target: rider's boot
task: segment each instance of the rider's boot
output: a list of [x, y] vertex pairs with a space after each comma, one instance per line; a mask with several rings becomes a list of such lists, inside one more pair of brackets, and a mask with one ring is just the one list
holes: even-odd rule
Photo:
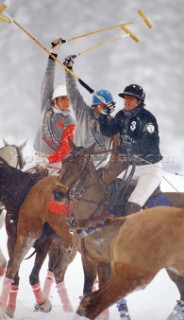
[[117, 304], [117, 307], [120, 315], [120, 319], [123, 320], [131, 320], [128, 309], [127, 304], [125, 299], [121, 299], [123, 300], [119, 300]]
[[125, 207], [125, 215], [129, 215], [139, 211], [141, 210], [141, 206], [133, 202], [127, 202], [126, 206]]
[[171, 313], [167, 319], [168, 320], [184, 320], [184, 301], [182, 300], [178, 300], [176, 305]]

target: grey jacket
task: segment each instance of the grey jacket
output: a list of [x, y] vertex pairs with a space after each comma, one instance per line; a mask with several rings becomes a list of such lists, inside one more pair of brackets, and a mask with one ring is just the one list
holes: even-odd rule
[[71, 111], [65, 112], [55, 110], [52, 104], [52, 97], [54, 89], [54, 82], [56, 63], [53, 59], [49, 58], [48, 61], [45, 74], [43, 80], [41, 88], [41, 110], [40, 125], [37, 131], [34, 143], [34, 149], [38, 152], [48, 155], [52, 154], [55, 151], [59, 149], [62, 140], [62, 136], [64, 131], [68, 125], [76, 123], [72, 116]]
[[[86, 148], [90, 146], [95, 143], [95, 151], [102, 151], [109, 150], [111, 143], [112, 139], [105, 136], [101, 134], [99, 124], [98, 118], [95, 114], [92, 107], [88, 106], [85, 102], [77, 87], [75, 79], [66, 71], [66, 87], [67, 91], [76, 119], [76, 124], [74, 136], [74, 141], [77, 146], [82, 146]], [[106, 152], [101, 154], [93, 155], [91, 160], [100, 162], [107, 159], [108, 154]]]

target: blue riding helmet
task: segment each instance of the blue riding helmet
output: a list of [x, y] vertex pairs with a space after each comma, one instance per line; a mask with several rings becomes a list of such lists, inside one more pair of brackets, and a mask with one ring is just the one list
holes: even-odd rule
[[107, 90], [103, 89], [100, 90], [95, 92], [95, 94], [99, 96], [102, 100], [102, 101], [95, 96], [93, 96], [92, 102], [92, 106], [95, 106], [103, 103], [104, 100], [104, 104], [109, 104], [107, 103], [113, 102], [113, 97], [111, 93]]

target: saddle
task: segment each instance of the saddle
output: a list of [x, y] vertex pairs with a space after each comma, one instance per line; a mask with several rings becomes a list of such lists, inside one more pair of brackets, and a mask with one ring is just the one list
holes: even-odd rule
[[[132, 180], [129, 184], [121, 179], [117, 178], [109, 183], [108, 185], [109, 195], [110, 193], [109, 200], [108, 209], [110, 213], [114, 216], [124, 216], [125, 214], [125, 210], [128, 200], [128, 199], [133, 191], [135, 189], [136, 185]], [[171, 202], [169, 200], [165, 194], [161, 191], [160, 186], [158, 186], [146, 202], [143, 208], [143, 209], [158, 206], [172, 206]]]

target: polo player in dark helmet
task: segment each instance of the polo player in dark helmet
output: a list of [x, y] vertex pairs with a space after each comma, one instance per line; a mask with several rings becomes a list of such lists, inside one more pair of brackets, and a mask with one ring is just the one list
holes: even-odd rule
[[[124, 99], [124, 108], [117, 113], [113, 119], [108, 117], [109, 112], [108, 107], [103, 109], [99, 117], [100, 129], [103, 135], [110, 137], [119, 133], [120, 140], [120, 144], [118, 147], [118, 152], [125, 155], [125, 160], [127, 154], [132, 154], [136, 167], [132, 179], [137, 182], [136, 186], [129, 198], [126, 208], [125, 213], [128, 214], [138, 211], [143, 207], [146, 201], [159, 185], [162, 177], [162, 166], [161, 162], [162, 158], [159, 147], [159, 131], [157, 121], [151, 112], [145, 109], [145, 93], [142, 87], [136, 84], [131, 84], [126, 86], [123, 92], [118, 95]], [[131, 163], [128, 170], [131, 170]]]

